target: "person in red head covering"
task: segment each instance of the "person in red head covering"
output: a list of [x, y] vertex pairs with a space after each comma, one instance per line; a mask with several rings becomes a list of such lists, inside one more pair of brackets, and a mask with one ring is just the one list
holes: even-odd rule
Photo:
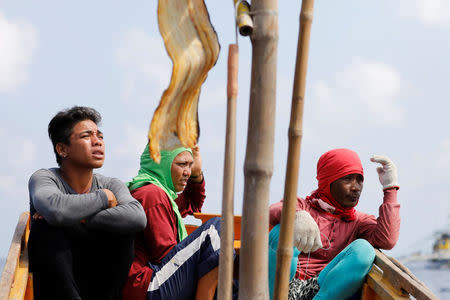
[[[380, 206], [378, 218], [374, 216], [356, 210], [363, 187], [364, 177], [363, 168], [359, 157], [356, 152], [348, 149], [333, 149], [323, 154], [317, 164], [317, 172], [318, 188], [304, 199], [298, 197], [294, 233], [294, 246], [302, 252], [298, 257], [297, 271], [290, 283], [288, 300], [297, 299], [346, 299], [357, 293], [371, 267], [375, 256], [374, 247], [384, 249], [392, 249], [398, 240], [400, 224], [399, 210], [400, 206], [397, 200], [397, 192], [399, 188], [396, 167], [387, 156], [374, 155], [370, 161], [382, 164], [377, 170], [384, 193], [383, 202]], [[282, 205], [281, 201], [270, 206], [270, 223], [274, 226], [280, 223]]]

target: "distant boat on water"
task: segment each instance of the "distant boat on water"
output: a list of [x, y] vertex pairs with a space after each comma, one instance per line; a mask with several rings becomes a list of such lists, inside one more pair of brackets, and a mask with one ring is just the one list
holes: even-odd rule
[[434, 239], [431, 253], [416, 252], [399, 259], [404, 263], [412, 262], [419, 261], [431, 262], [427, 265], [431, 268], [439, 268], [443, 267], [445, 268], [450, 267], [450, 228], [438, 231], [434, 233]]
[[432, 262], [449, 267], [450, 267], [450, 232], [448, 231], [440, 233], [433, 245], [433, 251], [430, 258]]

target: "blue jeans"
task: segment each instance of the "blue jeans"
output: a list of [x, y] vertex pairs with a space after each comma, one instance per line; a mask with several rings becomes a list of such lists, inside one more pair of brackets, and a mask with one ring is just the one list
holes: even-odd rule
[[198, 280], [207, 273], [218, 266], [219, 261], [220, 241], [220, 219], [216, 217], [209, 220], [203, 224], [181, 242], [175, 245], [159, 264], [153, 264], [149, 263], [150, 267], [153, 271], [152, 278], [147, 293], [146, 299], [151, 300], [190, 299], [194, 299]]

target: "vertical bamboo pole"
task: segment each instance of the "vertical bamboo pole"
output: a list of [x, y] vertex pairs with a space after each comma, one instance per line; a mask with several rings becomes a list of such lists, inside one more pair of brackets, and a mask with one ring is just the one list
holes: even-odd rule
[[221, 231], [221, 243], [219, 264], [218, 300], [228, 300], [232, 298], [233, 263], [234, 259], [233, 255], [234, 241], [234, 220], [233, 211], [235, 172], [235, 156], [236, 134], [236, 103], [238, 91], [238, 46], [232, 43], [229, 47], [228, 59], [227, 98], [227, 111], [226, 134], [224, 170], [222, 208]]
[[293, 234], [293, 226], [295, 214], [297, 195], [300, 153], [303, 127], [302, 127], [307, 68], [309, 49], [310, 32], [313, 16], [313, 12], [314, 0], [303, 0], [300, 16], [300, 24], [297, 54], [292, 102], [289, 131], [289, 144], [283, 207], [282, 211], [279, 243], [277, 253], [277, 268], [274, 289], [274, 299], [287, 299], [288, 294], [289, 272], [290, 263], [292, 256]]
[[253, 17], [254, 29], [251, 36], [252, 46], [252, 65], [250, 99], [249, 117], [246, 154], [244, 169], [245, 181], [241, 240], [239, 276], [240, 280], [239, 289], [239, 299], [268, 299], [268, 210], [270, 181], [273, 171], [274, 131], [276, 88], [278, 28], [278, 0], [252, 0], [251, 13]]

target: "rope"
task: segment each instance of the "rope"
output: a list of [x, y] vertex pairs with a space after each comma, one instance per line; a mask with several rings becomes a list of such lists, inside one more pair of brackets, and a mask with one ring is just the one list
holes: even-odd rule
[[[310, 257], [311, 252], [309, 252], [308, 255], [307, 261], [304, 274], [305, 274], [303, 280], [305, 280], [307, 275], [307, 273]], [[322, 247], [322, 250], [327, 251], [331, 248], [331, 243], [328, 237], [326, 236], [321, 232], [320, 234], [325, 237], [328, 242], [328, 248], [326, 248]], [[301, 272], [301, 264], [300, 266], [300, 274]]]

